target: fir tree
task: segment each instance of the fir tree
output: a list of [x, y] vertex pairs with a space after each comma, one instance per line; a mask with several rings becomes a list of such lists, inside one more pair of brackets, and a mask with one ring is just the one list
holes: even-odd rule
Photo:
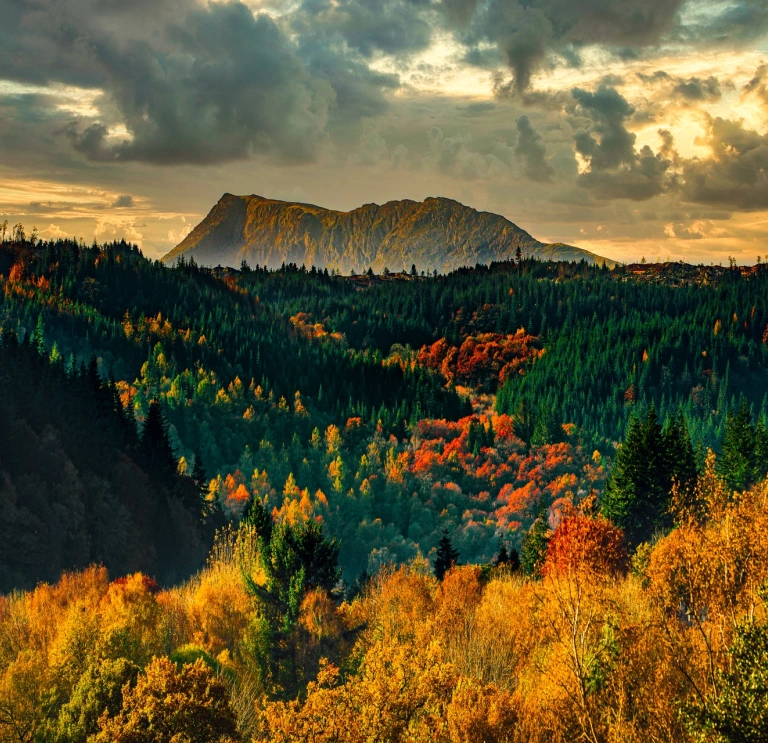
[[264, 544], [268, 545], [272, 537], [273, 525], [272, 518], [264, 502], [257, 496], [253, 496], [242, 521], [246, 524], [254, 527], [257, 534]]
[[549, 533], [549, 528], [546, 509], [542, 508], [529, 530], [523, 537], [519, 558], [520, 566], [524, 574], [530, 577], [540, 577], [542, 568], [546, 558]]
[[446, 573], [453, 567], [458, 564], [459, 553], [453, 546], [447, 530], [444, 529], [438, 545], [434, 568], [434, 573], [437, 579], [442, 581]]
[[172, 487], [176, 483], [177, 469], [177, 461], [170, 442], [167, 429], [167, 424], [159, 401], [153, 400], [150, 405], [147, 417], [142, 431], [139, 449], [141, 458], [150, 472], [166, 485]]
[[[632, 547], [650, 539], [656, 530], [668, 525], [668, 509], [672, 480], [667, 442], [652, 405], [644, 420], [631, 415], [625, 442], [617, 452], [613, 470], [603, 497], [602, 510], [604, 515], [625, 531], [628, 544]], [[678, 436], [676, 424], [674, 434], [669, 434], [678, 449], [685, 448], [683, 436]], [[692, 465], [692, 460], [685, 465], [686, 469]]]
[[722, 447], [722, 454], [718, 462], [718, 468], [721, 475], [731, 490], [740, 491], [752, 484], [755, 471], [755, 448], [756, 440], [755, 431], [752, 425], [752, 417], [746, 401], [743, 397], [739, 408], [735, 412], [732, 408], [727, 415], [725, 431]]
[[768, 420], [762, 415], [755, 428], [755, 459], [754, 476], [756, 481], [762, 480], [768, 473]]
[[493, 560], [493, 564], [498, 567], [508, 564], [510, 559], [509, 554], [507, 550], [506, 543], [501, 539], [499, 539], [499, 546], [498, 551]]

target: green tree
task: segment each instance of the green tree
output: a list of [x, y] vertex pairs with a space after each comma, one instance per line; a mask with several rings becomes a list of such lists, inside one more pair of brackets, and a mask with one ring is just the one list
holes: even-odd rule
[[530, 528], [523, 537], [519, 558], [520, 566], [524, 574], [530, 577], [540, 577], [542, 568], [546, 558], [549, 534], [549, 527], [546, 508], [542, 508]]
[[629, 423], [625, 442], [617, 452], [615, 462], [603, 496], [602, 513], [625, 531], [628, 544], [634, 546], [650, 539], [657, 529], [666, 525], [668, 520], [667, 509], [669, 503], [672, 477], [670, 466], [670, 455], [666, 448], [670, 440], [674, 440], [676, 449], [684, 449], [684, 440], [670, 433], [665, 439], [654, 408], [651, 406], [643, 420], [633, 414]]
[[79, 679], [69, 699], [60, 710], [54, 726], [55, 730], [54, 737], [57, 743], [85, 743], [88, 737], [99, 732], [98, 720], [102, 714], [112, 717], [118, 714], [122, 706], [124, 685], [135, 683], [140, 669], [125, 658], [110, 659], [102, 658], [90, 665]]
[[758, 422], [755, 429], [755, 470], [754, 475], [756, 481], [760, 481], [768, 475], [768, 421], [763, 414]]
[[729, 670], [720, 673], [716, 689], [702, 700], [696, 699], [686, 710], [686, 717], [689, 730], [695, 740], [701, 743], [764, 743], [768, 738], [768, 626], [749, 619], [737, 631], [730, 653]]
[[453, 546], [449, 535], [447, 529], [443, 529], [442, 535], [438, 544], [434, 568], [434, 573], [437, 579], [442, 581], [446, 573], [453, 567], [458, 564], [459, 553]]
[[683, 413], [681, 408], [676, 415], [669, 418], [663, 432], [663, 445], [667, 460], [666, 465], [667, 470], [676, 480], [682, 489], [687, 492], [692, 491], [698, 474], [695, 454]]
[[727, 484], [732, 490], [739, 491], [743, 490], [753, 483], [755, 472], [755, 454], [756, 442], [755, 431], [752, 424], [752, 417], [746, 399], [742, 398], [739, 408], [735, 411], [731, 409], [728, 413], [722, 447], [722, 453], [718, 462], [718, 468], [721, 475]]

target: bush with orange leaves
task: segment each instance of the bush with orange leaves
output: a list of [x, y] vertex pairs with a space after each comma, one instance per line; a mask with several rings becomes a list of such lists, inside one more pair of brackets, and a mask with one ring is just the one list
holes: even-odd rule
[[91, 738], [91, 743], [166, 743], [171, 740], [186, 743], [234, 743], [240, 740], [234, 714], [229, 704], [226, 687], [200, 659], [179, 669], [167, 658], [155, 658], [139, 678], [135, 686], [124, 688], [122, 708], [118, 714], [111, 718], [105, 715], [99, 720], [100, 732]]
[[563, 518], [548, 541], [546, 561], [543, 570], [544, 574], [566, 574], [580, 572], [585, 572], [598, 576], [619, 576], [625, 574], [628, 566], [628, 558], [623, 531], [603, 516], [589, 516], [571, 509]]

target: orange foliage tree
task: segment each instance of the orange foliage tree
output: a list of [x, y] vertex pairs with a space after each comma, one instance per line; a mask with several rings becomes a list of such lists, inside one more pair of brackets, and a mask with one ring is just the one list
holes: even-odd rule
[[609, 576], [621, 575], [626, 572], [628, 563], [623, 531], [601, 516], [588, 516], [578, 512], [566, 513], [548, 542], [547, 557], [543, 570], [544, 574], [565, 574], [585, 571], [596, 575]]

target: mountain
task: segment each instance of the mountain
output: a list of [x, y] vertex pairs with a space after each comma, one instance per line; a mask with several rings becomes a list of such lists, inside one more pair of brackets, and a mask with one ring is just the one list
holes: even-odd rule
[[473, 209], [448, 198], [428, 198], [421, 202], [409, 200], [392, 201], [383, 205], [367, 204], [349, 212], [335, 211], [312, 205], [267, 199], [256, 195], [240, 196], [225, 194], [207, 215], [180, 244], [162, 259], [171, 263], [181, 255], [194, 258], [199, 264], [239, 266], [243, 258], [252, 266], [259, 264], [275, 268], [285, 263], [336, 269], [342, 272], [389, 269], [397, 272], [414, 264], [421, 270], [444, 272], [465, 266], [511, 259], [519, 246], [526, 257], [556, 260], [586, 260], [591, 263], [613, 262], [582, 249], [566, 245], [542, 243], [502, 216]]

